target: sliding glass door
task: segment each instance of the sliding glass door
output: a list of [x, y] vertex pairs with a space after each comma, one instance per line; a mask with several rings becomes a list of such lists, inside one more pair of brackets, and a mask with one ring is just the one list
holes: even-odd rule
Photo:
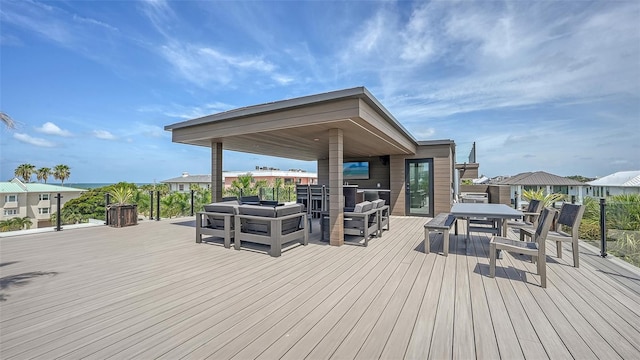
[[405, 201], [407, 215], [420, 216], [433, 216], [433, 159], [413, 159], [406, 160], [405, 167], [406, 200]]

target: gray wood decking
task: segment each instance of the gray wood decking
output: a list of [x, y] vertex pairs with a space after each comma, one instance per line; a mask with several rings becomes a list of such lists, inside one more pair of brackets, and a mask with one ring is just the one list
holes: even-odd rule
[[[448, 258], [436, 253], [424, 255], [422, 242], [425, 218], [391, 217], [391, 231], [369, 242], [369, 247], [351, 246], [333, 247], [313, 239], [307, 247], [295, 247], [276, 258], [255, 251], [224, 249], [221, 241], [196, 245], [192, 218], [158, 222], [146, 221], [128, 228], [97, 227], [0, 239], [0, 359], [57, 358], [173, 359], [328, 358], [395, 359], [400, 358], [513, 359], [519, 358], [640, 359], [640, 273], [581, 249], [581, 268], [572, 268], [570, 251], [561, 259], [555, 258], [555, 246], [548, 244], [548, 289], [539, 288], [534, 266], [525, 257], [506, 255], [499, 261], [495, 280], [488, 277], [488, 237], [473, 235], [470, 243], [452, 234]], [[441, 251], [442, 235], [435, 235], [431, 251]], [[316, 223], [312, 239], [320, 237]]]

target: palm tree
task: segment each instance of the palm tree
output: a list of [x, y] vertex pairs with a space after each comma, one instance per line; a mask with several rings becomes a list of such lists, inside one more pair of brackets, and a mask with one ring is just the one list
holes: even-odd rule
[[232, 181], [231, 187], [230, 191], [238, 196], [246, 196], [251, 194], [251, 188], [254, 181], [251, 172], [243, 175], [239, 175], [237, 179]]
[[274, 182], [273, 186], [275, 189], [275, 198], [272, 200], [279, 200], [280, 196], [280, 191], [284, 186], [284, 182], [283, 178], [276, 178]]
[[52, 172], [51, 168], [45, 167], [39, 168], [41, 169], [36, 170], [36, 174], [38, 181], [44, 181], [45, 185], [47, 182], [48, 178], [52, 173]]
[[0, 221], [0, 232], [9, 231], [13, 231], [22, 230], [26, 227], [29, 230], [33, 223], [29, 217], [25, 217], [21, 218], [19, 217], [15, 217], [10, 219]]
[[15, 129], [15, 123], [11, 117], [5, 113], [4, 112], [0, 112], [0, 118], [7, 128], [11, 129]]
[[70, 177], [70, 170], [69, 166], [61, 164], [60, 165], [56, 165], [53, 170], [53, 174], [54, 178], [61, 181], [62, 185], [64, 185], [64, 181]]
[[31, 177], [36, 168], [34, 165], [30, 164], [22, 164], [17, 167], [15, 171], [15, 175], [16, 177], [20, 177], [26, 182], [30, 182]]
[[25, 217], [21, 218], [14, 218], [16, 219], [20, 219], [16, 221], [20, 229], [21, 230], [25, 228], [26, 226], [26, 229], [30, 229], [33, 223], [31, 219], [28, 217]]

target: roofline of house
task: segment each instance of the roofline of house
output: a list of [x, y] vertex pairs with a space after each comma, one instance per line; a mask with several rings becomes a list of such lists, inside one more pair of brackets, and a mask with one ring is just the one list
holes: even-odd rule
[[168, 125], [164, 127], [165, 130], [170, 131], [177, 129], [200, 125], [214, 121], [223, 121], [228, 120], [291, 109], [326, 102], [330, 102], [345, 99], [355, 98], [360, 99], [378, 111], [388, 122], [405, 136], [416, 144], [419, 143], [400, 123], [364, 86], [352, 88], [305, 96], [239, 108], [173, 124]]

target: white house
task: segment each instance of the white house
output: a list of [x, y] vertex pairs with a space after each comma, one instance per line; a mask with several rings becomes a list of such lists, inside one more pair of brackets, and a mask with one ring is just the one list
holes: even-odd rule
[[523, 190], [530, 190], [537, 191], [542, 188], [545, 194], [558, 193], [567, 195], [569, 201], [575, 201], [575, 203], [582, 204], [583, 200], [583, 190], [586, 184], [578, 181], [548, 173], [541, 171], [535, 172], [526, 172], [506, 178], [498, 182], [499, 185], [511, 185], [511, 199], [517, 198], [518, 204], [522, 204], [522, 194]]
[[68, 201], [72, 199], [77, 198], [87, 190], [40, 183], [25, 183], [15, 178], [9, 182], [0, 182], [0, 220], [6, 220], [17, 217], [28, 217], [33, 220], [33, 228], [51, 226], [50, 216], [57, 211], [57, 201], [56, 196], [59, 192], [62, 197], [60, 204], [61, 208]]
[[603, 197], [626, 194], [640, 194], [640, 170], [634, 171], [622, 171], [588, 182], [587, 195], [595, 197]]
[[[281, 170], [273, 168], [261, 167], [256, 167], [256, 169], [248, 171], [223, 171], [222, 176], [226, 188], [230, 188], [233, 181], [242, 175], [250, 173], [254, 181], [265, 180], [268, 184], [272, 185], [277, 177], [283, 179], [284, 185], [294, 185], [299, 184], [304, 185], [317, 183], [317, 173], [294, 169], [288, 170]], [[169, 184], [170, 191], [189, 192], [191, 184], [195, 184], [204, 189], [209, 189], [211, 185], [211, 175], [194, 175], [184, 172], [182, 176], [161, 181], [163, 183]]]

